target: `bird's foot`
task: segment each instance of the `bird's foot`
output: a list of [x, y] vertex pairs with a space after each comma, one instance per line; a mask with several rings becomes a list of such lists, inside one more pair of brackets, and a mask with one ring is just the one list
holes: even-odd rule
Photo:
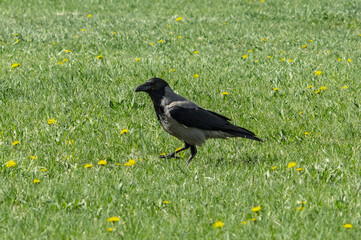
[[163, 158], [167, 159], [174, 158], [180, 158], [174, 155], [177, 153], [175, 152], [172, 153], [167, 155], [160, 155], [159, 158]]

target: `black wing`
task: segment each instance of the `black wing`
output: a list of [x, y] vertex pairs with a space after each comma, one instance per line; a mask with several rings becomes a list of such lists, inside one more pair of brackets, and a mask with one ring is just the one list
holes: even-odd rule
[[178, 106], [174, 106], [169, 109], [169, 112], [172, 118], [178, 122], [186, 126], [191, 127], [207, 130], [222, 131], [236, 136], [256, 140], [263, 141], [257, 137], [256, 137], [254, 133], [248, 130], [234, 125], [229, 122], [230, 119], [217, 113], [210, 111], [204, 109], [199, 107], [191, 108], [185, 108]]
[[237, 137], [241, 137], [251, 139], [258, 141], [263, 141], [258, 137], [252, 132], [247, 130], [247, 129], [236, 126], [229, 122], [230, 119], [217, 113], [210, 111], [204, 109], [199, 107], [191, 108], [185, 108], [177, 106], [169, 108], [169, 114], [178, 122], [188, 127], [192, 127], [201, 129], [205, 130], [222, 131], [233, 135]]
[[191, 108], [185, 108], [178, 106], [174, 106], [169, 109], [169, 112], [172, 118], [178, 122], [186, 126], [191, 127], [207, 130], [222, 131], [238, 137], [242, 137], [259, 141], [263, 141], [257, 137], [256, 137], [254, 133], [244, 128], [239, 127], [234, 125], [229, 122], [230, 119], [217, 113], [210, 111], [204, 109], [199, 107]]
[[193, 127], [206, 130], [220, 130], [224, 129], [227, 125], [231, 124], [227, 121], [231, 119], [221, 115], [204, 109], [199, 107], [193, 108], [185, 108], [178, 106], [174, 106], [169, 109], [169, 112], [172, 118], [173, 118], [180, 123], [184, 125], [189, 127]]

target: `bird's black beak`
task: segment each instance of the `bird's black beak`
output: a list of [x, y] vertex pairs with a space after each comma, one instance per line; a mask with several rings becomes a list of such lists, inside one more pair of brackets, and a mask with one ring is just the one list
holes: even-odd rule
[[142, 91], [146, 92], [151, 88], [145, 84], [147, 83], [143, 84], [139, 86], [135, 89], [135, 92], [141, 92]]

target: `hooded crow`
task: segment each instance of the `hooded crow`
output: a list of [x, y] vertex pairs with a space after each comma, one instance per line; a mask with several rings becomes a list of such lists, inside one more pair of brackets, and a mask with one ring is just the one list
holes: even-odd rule
[[191, 154], [186, 163], [187, 164], [193, 159], [197, 152], [196, 146], [201, 146], [208, 138], [215, 138], [242, 137], [258, 141], [262, 141], [261, 139], [255, 136], [255, 134], [248, 130], [234, 125], [230, 123], [230, 119], [217, 113], [205, 109], [185, 98], [175, 93], [170, 87], [167, 82], [159, 78], [151, 78], [143, 84], [139, 86], [135, 89], [135, 92], [146, 92], [151, 97], [158, 120], [162, 127], [170, 134], [181, 140], [185, 143], [184, 147], [168, 155], [160, 156], [162, 158], [170, 158], [175, 157], [175, 154], [186, 149], [190, 148]]

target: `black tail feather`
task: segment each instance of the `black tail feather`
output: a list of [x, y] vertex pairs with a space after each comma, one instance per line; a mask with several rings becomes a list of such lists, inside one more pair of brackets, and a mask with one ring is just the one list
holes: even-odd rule
[[258, 141], [263, 142], [263, 140], [257, 137], [256, 137], [254, 133], [246, 129], [233, 125], [232, 126], [232, 127], [228, 129], [221, 131], [228, 133], [237, 137], [240, 137], [254, 140]]

